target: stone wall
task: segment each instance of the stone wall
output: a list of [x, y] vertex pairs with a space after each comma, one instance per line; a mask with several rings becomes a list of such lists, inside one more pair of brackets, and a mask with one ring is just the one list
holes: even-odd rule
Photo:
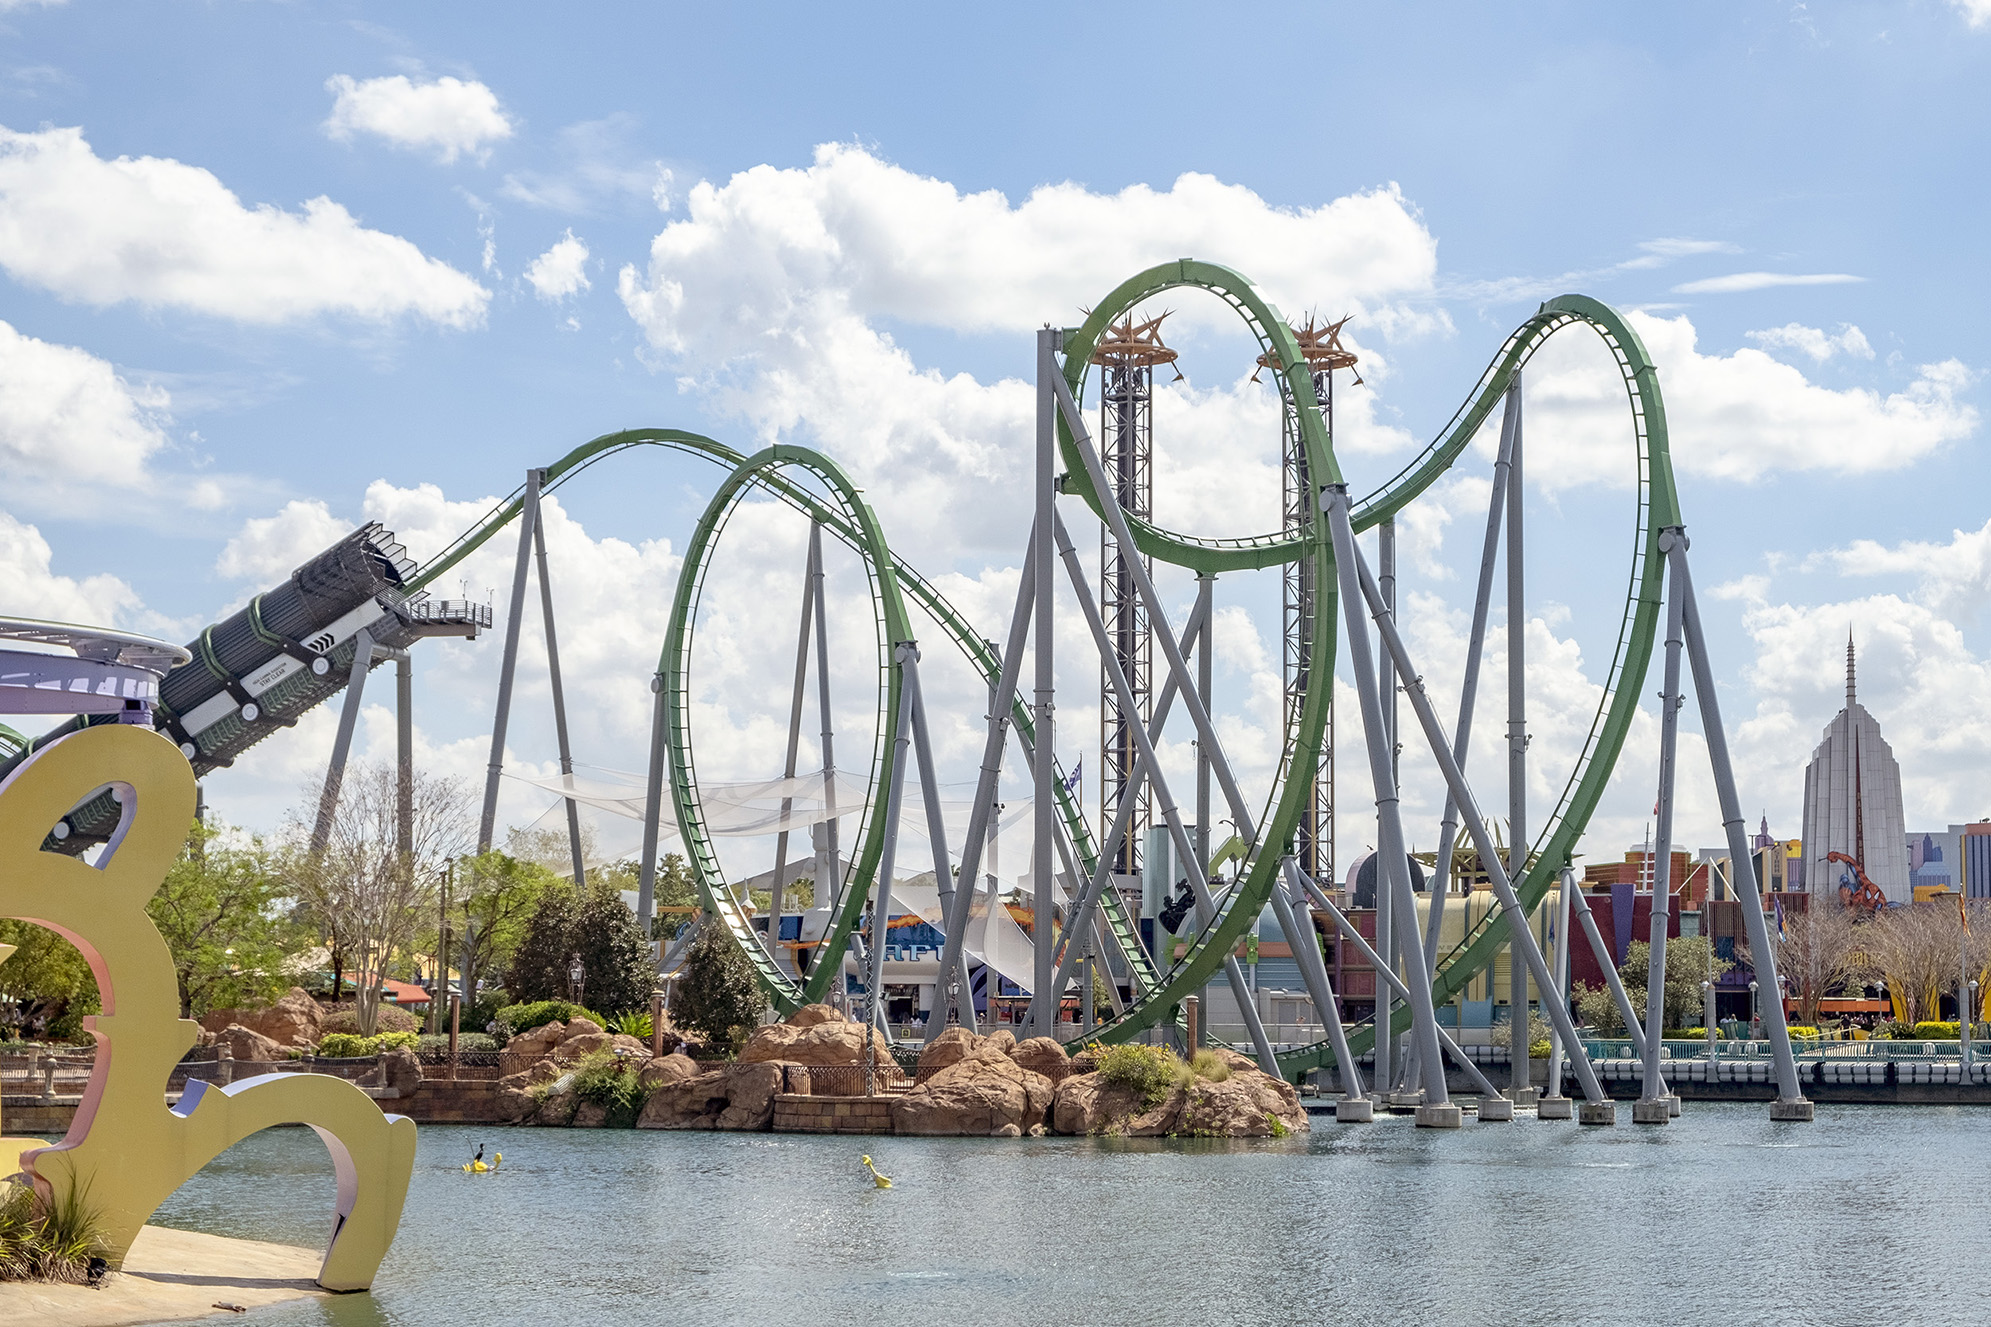
[[856, 1134], [889, 1134], [893, 1133], [891, 1097], [831, 1097], [783, 1093], [775, 1096], [772, 1129], [782, 1132]]

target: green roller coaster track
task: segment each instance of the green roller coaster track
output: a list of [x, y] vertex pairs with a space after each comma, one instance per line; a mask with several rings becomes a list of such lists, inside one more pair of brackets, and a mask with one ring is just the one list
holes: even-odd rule
[[[542, 493], [551, 491], [606, 458], [636, 447], [664, 447], [703, 457], [731, 471], [699, 521], [687, 549], [657, 675], [663, 698], [674, 809], [705, 909], [721, 920], [752, 961], [762, 986], [785, 1013], [823, 995], [861, 918], [883, 843], [881, 808], [872, 794], [890, 775], [899, 682], [889, 663], [892, 644], [915, 638], [906, 600], [917, 604], [991, 684], [1001, 673], [997, 651], [919, 574], [890, 550], [876, 517], [835, 462], [805, 447], [775, 446], [748, 457], [714, 440], [680, 430], [638, 429], [604, 436], [575, 449], [543, 472]], [[879, 707], [859, 851], [839, 898], [833, 927], [805, 985], [781, 972], [753, 931], [713, 852], [698, 800], [690, 721], [691, 646], [703, 584], [726, 521], [748, 493], [769, 494], [808, 516], [862, 557], [872, 589], [880, 672]], [[1392, 478], [1353, 505], [1356, 530], [1372, 528], [1413, 502], [1456, 462], [1532, 355], [1554, 332], [1578, 322], [1594, 330], [1609, 350], [1626, 387], [1637, 456], [1637, 511], [1625, 606], [1601, 698], [1581, 753], [1529, 852], [1529, 867], [1515, 886], [1525, 908], [1539, 907], [1581, 837], [1618, 760], [1654, 647], [1661, 592], [1660, 530], [1681, 524], [1656, 369], [1636, 334], [1612, 308], [1582, 295], [1551, 299], [1510, 334], [1441, 434]], [[1156, 971], [1113, 889], [1101, 895], [1107, 926], [1132, 969], [1138, 997], [1088, 1039], [1123, 1042], [1176, 1015], [1181, 999], [1209, 982], [1264, 909], [1316, 774], [1331, 701], [1337, 631], [1314, 632], [1308, 691], [1291, 728], [1264, 817], [1219, 908], [1167, 971]], [[1063, 338], [1064, 374], [1075, 399], [1082, 400], [1091, 352], [1112, 320], [1148, 300], [1183, 287], [1208, 292], [1234, 308], [1265, 351], [1276, 356], [1286, 407], [1296, 418], [1310, 473], [1321, 488], [1342, 481], [1306, 364], [1287, 321], [1238, 272], [1184, 259], [1148, 269], [1115, 289]], [[1311, 557], [1317, 622], [1335, 621], [1337, 572], [1324, 522], [1296, 531], [1221, 540], [1184, 535], [1129, 517], [1135, 542], [1148, 556], [1202, 573], [1265, 568]], [[1490, 965], [1506, 937], [1491, 915], [1440, 957], [1433, 974], [1434, 1001], [1447, 1002]], [[424, 588], [510, 523], [523, 510], [523, 486], [424, 567], [412, 584]], [[1083, 872], [1094, 872], [1098, 853], [1086, 820], [1060, 774], [1054, 781], [1060, 814]], [[1063, 415], [1058, 422], [1067, 493], [1102, 511]], [[1289, 1078], [1330, 1062], [1325, 1041], [1279, 1054], [1280, 1068]], [[1035, 734], [1021, 693], [1008, 699], [1026, 754]], [[1349, 1038], [1357, 1054], [1373, 1045], [1374, 1026], [1363, 1026]]]

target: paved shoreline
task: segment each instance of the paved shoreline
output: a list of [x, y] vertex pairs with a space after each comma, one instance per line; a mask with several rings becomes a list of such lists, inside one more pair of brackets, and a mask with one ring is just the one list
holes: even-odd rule
[[234, 1239], [149, 1225], [141, 1231], [126, 1261], [126, 1268], [101, 1289], [42, 1283], [0, 1283], [0, 1327], [112, 1327], [213, 1316], [236, 1317], [214, 1306], [220, 1302], [252, 1307], [323, 1294], [313, 1279], [323, 1258], [320, 1251], [258, 1241]]

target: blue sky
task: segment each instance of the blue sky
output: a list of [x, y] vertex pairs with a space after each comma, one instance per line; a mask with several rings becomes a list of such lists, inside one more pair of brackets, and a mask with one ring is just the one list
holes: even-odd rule
[[[1342, 425], [1351, 475], [1380, 480], [1449, 417], [1505, 334], [1546, 296], [1574, 289], [1639, 312], [1669, 395], [1685, 503], [1750, 803], [1794, 834], [1803, 760], [1838, 704], [1845, 627], [1866, 639], [1861, 688], [1901, 756], [1911, 826], [1991, 811], [1991, 674], [1981, 613], [1991, 582], [1982, 439], [1991, 12], [1981, 0], [1880, 5], [1487, 6], [1000, 8], [623, 7], [0, 4], [0, 579], [18, 588], [1, 609], [187, 635], [362, 519], [384, 519], [427, 553], [493, 495], [590, 436], [638, 423], [820, 444], [849, 463], [907, 557], [939, 573], [995, 635], [1027, 515], [1029, 327], [1072, 317], [1127, 273], [1196, 248], [1257, 278], [1289, 314], [1352, 312], [1372, 391], [1351, 397]], [[1621, 424], [1582, 349], [1545, 358], [1531, 432], [1543, 799], [1555, 791], [1615, 631], [1628, 507]], [[647, 458], [566, 495], [555, 536], [585, 760], [626, 769], [684, 535], [718, 476], [689, 462]], [[1159, 406], [1161, 508], [1209, 532], [1264, 528], [1264, 409], [1235, 333], [1186, 299], [1175, 322], [1189, 380]], [[743, 777], [771, 772], [796, 533], [771, 514], [731, 551], [735, 599], [711, 638], [729, 660], [705, 700], [710, 760]], [[1437, 672], [1456, 675], [1462, 595], [1486, 480], [1481, 460], [1406, 524], [1408, 616]], [[1270, 769], [1277, 586], [1238, 584], [1226, 624], [1227, 740], [1246, 773]], [[495, 647], [440, 645], [423, 661], [423, 750], [439, 769], [480, 771]], [[209, 795], [237, 820], [274, 826], [331, 740], [322, 715], [217, 778]], [[1611, 856], [1639, 835], [1651, 788], [1649, 750], [1629, 757], [1590, 850]], [[1096, 733], [1089, 667], [1067, 674], [1067, 760]], [[972, 768], [972, 686], [959, 677], [946, 757]], [[551, 736], [535, 710], [514, 731], [519, 768], [546, 766]], [[504, 597], [508, 551], [467, 569], [462, 588]], [[1687, 839], [1715, 842], [1711, 798], [1689, 790]], [[375, 754], [390, 731], [380, 709], [365, 729]]]

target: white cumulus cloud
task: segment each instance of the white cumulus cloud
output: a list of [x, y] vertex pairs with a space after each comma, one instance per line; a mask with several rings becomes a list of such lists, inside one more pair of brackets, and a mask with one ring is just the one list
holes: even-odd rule
[[215, 572], [226, 579], [255, 581], [257, 588], [288, 576], [294, 569], [353, 530], [356, 525], [333, 515], [324, 501], [316, 499], [291, 500], [274, 516], [248, 519], [224, 547], [215, 564]]
[[1842, 353], [1855, 358], [1871, 360], [1876, 356], [1873, 348], [1859, 328], [1850, 324], [1842, 325], [1837, 334], [1829, 334], [1820, 329], [1792, 323], [1782, 327], [1748, 332], [1747, 337], [1765, 348], [1775, 349], [1782, 348], [1802, 353], [1820, 363]]
[[525, 272], [525, 278], [542, 300], [556, 302], [592, 287], [585, 270], [590, 251], [585, 242], [579, 239], [568, 229], [560, 240], [531, 262]]
[[483, 83], [446, 76], [421, 84], [402, 74], [358, 81], [342, 73], [328, 80], [325, 88], [335, 94], [334, 108], [324, 127], [329, 137], [348, 142], [355, 133], [369, 133], [403, 149], [433, 149], [441, 162], [453, 162], [462, 154], [481, 160], [488, 158], [490, 144], [511, 137], [515, 127], [490, 88]]
[[149, 462], [168, 441], [161, 428], [169, 401], [162, 390], [132, 387], [109, 363], [81, 349], [39, 340], [0, 320], [0, 466], [10, 483], [60, 488], [82, 485], [128, 488], [149, 483]]
[[[1657, 364], [1667, 412], [1672, 456], [1677, 473], [1751, 482], [1773, 472], [1818, 471], [1851, 474], [1898, 469], [1975, 432], [1979, 412], [1962, 397], [1973, 375], [1956, 359], [1921, 366], [1907, 386], [1887, 394], [1864, 388], [1832, 389], [1811, 381], [1801, 370], [1751, 346], [1725, 354], [1702, 352], [1691, 320], [1634, 312], [1627, 317]], [[1597, 338], [1572, 328], [1553, 337], [1526, 370], [1532, 480], [1557, 489], [1592, 482], [1626, 484], [1633, 473], [1623, 381]], [[1491, 424], [1481, 443], [1490, 447]]]
[[[0, 509], [0, 584], [5, 586], [6, 612], [22, 616], [100, 626], [129, 626], [142, 607], [139, 596], [125, 581], [106, 573], [79, 579], [55, 573], [51, 547], [37, 528]], [[145, 621], [138, 629], [152, 629], [156, 624]]]
[[1952, 0], [1952, 5], [1965, 19], [1969, 27], [1976, 29], [1991, 25], [1991, 0]]
[[171, 307], [259, 325], [332, 313], [380, 322], [408, 314], [451, 327], [476, 326], [483, 318], [490, 294], [467, 275], [425, 254], [406, 238], [363, 227], [342, 205], [320, 195], [295, 213], [266, 204], [248, 208], [209, 171], [168, 158], [98, 158], [79, 128], [51, 128], [24, 134], [0, 127], [0, 266], [16, 279], [87, 304], [106, 306], [128, 301], [151, 307]]

